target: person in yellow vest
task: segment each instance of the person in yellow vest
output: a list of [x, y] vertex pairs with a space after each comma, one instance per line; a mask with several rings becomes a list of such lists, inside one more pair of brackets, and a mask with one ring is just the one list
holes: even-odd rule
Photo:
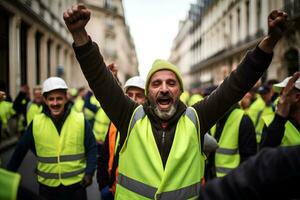
[[[119, 132], [116, 128], [111, 122], [104, 143], [103, 152], [97, 152], [101, 155], [98, 158], [98, 162], [97, 179], [99, 186], [100, 191], [101, 189], [101, 200], [109, 200], [113, 199], [115, 192], [116, 187], [118, 170], [117, 171], [118, 166], [119, 150], [120, 152], [119, 139], [120, 137]], [[126, 95], [134, 101], [141, 105], [146, 101], [145, 92], [145, 81], [139, 76], [134, 76], [126, 81], [124, 87], [124, 91]]]
[[24, 132], [27, 125], [26, 118], [27, 106], [30, 101], [30, 90], [28, 85], [26, 84], [22, 84], [24, 85], [21, 85], [20, 91], [14, 101], [13, 106], [14, 110], [15, 110], [17, 115], [15, 116], [17, 120], [18, 132], [19, 133], [22, 135]]
[[251, 120], [239, 106], [240, 105], [236, 104], [230, 108], [230, 109], [216, 124], [210, 131], [211, 135], [215, 137], [218, 142], [219, 148], [209, 157], [206, 170], [206, 176], [208, 181], [216, 177], [222, 177], [228, 174], [232, 170], [238, 167], [241, 163], [245, 161], [252, 156], [256, 154], [257, 148], [255, 129], [253, 124]]
[[[271, 62], [273, 49], [285, 30], [283, 26], [286, 22], [287, 14], [280, 11], [273, 11], [268, 17], [268, 35], [264, 37], [254, 50], [248, 53], [234, 72], [209, 96], [191, 107], [187, 107], [179, 99], [184, 87], [181, 75], [177, 67], [167, 61], [159, 59], [155, 60], [146, 78], [145, 92], [147, 100], [143, 105], [139, 105], [125, 95], [111, 73], [106, 67], [97, 44], [92, 42], [85, 29], [92, 13], [82, 4], [78, 4], [64, 12], [63, 16], [67, 27], [72, 35], [74, 42], [73, 47], [82, 70], [93, 92], [108, 116], [120, 132], [120, 144], [121, 148], [119, 156], [118, 181], [115, 195], [115, 199], [198, 199], [201, 180], [204, 174], [203, 136], [232, 105], [238, 102], [263, 74]], [[108, 96], [107, 88], [111, 89]]]
[[11, 172], [2, 168], [0, 168], [0, 188], [1, 186], [0, 195], [0, 199], [3, 200], [16, 200], [18, 196], [18, 191], [20, 183], [21, 178], [20, 174]]
[[11, 117], [15, 114], [15, 112], [13, 108], [13, 103], [8, 101], [7, 100], [6, 88], [5, 87], [1, 87], [1, 84], [0, 86], [0, 142], [2, 142], [2, 139], [9, 137], [11, 133], [10, 132], [8, 126], [8, 122]]
[[41, 113], [42, 111], [43, 105], [42, 88], [40, 87], [37, 87], [33, 88], [33, 101], [31, 101], [27, 104], [27, 108], [26, 117], [27, 125], [29, 125], [33, 119], [35, 115]]
[[272, 89], [272, 86], [267, 84], [264, 84], [260, 86], [257, 91], [258, 95], [260, 95], [260, 98], [262, 102], [261, 106], [258, 111], [255, 117], [255, 122], [253, 122], [255, 127], [256, 135], [256, 139], [258, 144], [260, 143], [261, 139], [261, 137], [264, 125], [263, 117], [268, 116], [266, 115], [271, 115], [273, 114], [275, 110], [272, 100], [274, 93]]
[[67, 94], [67, 86], [64, 80], [58, 77], [50, 77], [44, 81], [42, 91], [45, 104], [42, 114], [36, 115], [28, 127], [24, 135], [19, 142], [8, 164], [7, 169], [13, 171], [17, 171], [29, 148], [36, 156], [38, 161], [36, 172], [39, 185], [39, 191], [40, 195], [47, 199], [86, 199], [86, 187], [92, 183], [92, 178], [97, 164], [96, 157], [97, 152], [95, 139], [88, 122], [84, 118], [83, 113], [79, 113], [71, 109], [72, 106], [68, 103]]
[[262, 138], [262, 141], [259, 148], [269, 147], [284, 146], [293, 146], [300, 145], [300, 77], [300, 72], [296, 72], [293, 76], [287, 78], [281, 82], [274, 85], [274, 88], [278, 90], [282, 90], [280, 96], [276, 109], [275, 114], [270, 115], [264, 117], [265, 125]]

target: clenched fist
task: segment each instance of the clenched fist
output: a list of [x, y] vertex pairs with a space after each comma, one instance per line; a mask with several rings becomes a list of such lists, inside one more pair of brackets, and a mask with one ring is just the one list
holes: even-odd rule
[[91, 15], [91, 13], [83, 4], [80, 4], [73, 6], [67, 10], [63, 13], [63, 17], [66, 25], [73, 37], [75, 45], [78, 46], [82, 45], [88, 42], [89, 38], [85, 29], [85, 27], [89, 20]]

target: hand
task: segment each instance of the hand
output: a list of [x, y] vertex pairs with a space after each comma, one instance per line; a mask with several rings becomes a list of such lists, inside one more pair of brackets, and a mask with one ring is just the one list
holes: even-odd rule
[[287, 17], [288, 17], [287, 13], [286, 13], [282, 11], [274, 10], [269, 14], [268, 19], [268, 35], [275, 40], [279, 41], [278, 40], [280, 39], [287, 28]]
[[73, 6], [63, 13], [63, 17], [66, 25], [73, 37], [76, 46], [79, 46], [84, 44], [88, 42], [89, 40], [88, 36], [86, 32], [85, 27], [88, 22], [90, 18], [91, 13], [83, 4], [80, 4]]
[[261, 42], [260, 41], [259, 48], [267, 53], [272, 53], [273, 50], [276, 44], [280, 39], [283, 35], [287, 28], [287, 19], [288, 15], [284, 12], [282, 11], [274, 10], [269, 14], [268, 19], [268, 34]]
[[300, 72], [296, 72], [291, 78], [288, 82], [286, 86], [282, 91], [281, 95], [276, 108], [276, 113], [281, 116], [284, 117], [288, 117], [290, 113], [290, 109], [292, 104], [298, 100], [294, 100], [293, 89], [295, 85], [295, 83], [300, 76]]
[[106, 200], [113, 200], [114, 198], [113, 194], [107, 185], [106, 187], [104, 187], [101, 191], [101, 199]]
[[86, 174], [83, 178], [81, 182], [81, 185], [85, 188], [92, 184], [92, 177], [93, 176], [89, 175]]
[[114, 63], [112, 63], [107, 66], [107, 67], [112, 73], [114, 77], [117, 77], [118, 71], [117, 65]]

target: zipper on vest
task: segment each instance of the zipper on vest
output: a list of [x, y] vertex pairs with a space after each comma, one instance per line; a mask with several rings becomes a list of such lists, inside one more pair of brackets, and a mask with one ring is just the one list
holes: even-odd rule
[[165, 133], [167, 132], [163, 131], [162, 134], [162, 143], [161, 141], [162, 145], [163, 147], [165, 143]]

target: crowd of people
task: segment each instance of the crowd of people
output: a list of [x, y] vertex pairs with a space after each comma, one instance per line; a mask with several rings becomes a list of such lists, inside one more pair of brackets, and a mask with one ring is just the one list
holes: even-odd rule
[[123, 88], [118, 78], [118, 70], [115, 64], [106, 65], [96, 43], [92, 41], [85, 29], [92, 13], [81, 3], [64, 12], [64, 20], [74, 40], [73, 48], [78, 61], [92, 91], [81, 88], [77, 90], [70, 88], [64, 80], [58, 77], [49, 77], [44, 81], [42, 87], [33, 88], [34, 99], [30, 101], [29, 89], [25, 85], [13, 103], [5, 100], [5, 93], [1, 91], [0, 102], [1, 114], [1, 130], [6, 130], [8, 119], [16, 113], [23, 123], [17, 126], [22, 135], [11, 158], [6, 170], [0, 169], [0, 177], [11, 177], [9, 182], [1, 179], [9, 190], [3, 191], [0, 195], [12, 195], [16, 198], [20, 176], [11, 172], [17, 172], [28, 150], [32, 151], [38, 159], [36, 171], [40, 197], [47, 199], [87, 199], [86, 188], [91, 185], [95, 170], [100, 192], [99, 197], [104, 200], [121, 199], [200, 199], [204, 200], [217, 199], [223, 200], [254, 199], [285, 199], [300, 198], [300, 193], [297, 188], [300, 176], [300, 134], [300, 71], [280, 82], [272, 80], [265, 83], [259, 81], [271, 62], [274, 48], [286, 30], [287, 14], [281, 11], [272, 11], [268, 18], [268, 33], [253, 50], [248, 52], [237, 68], [220, 85], [186, 92], [182, 77], [177, 67], [168, 61], [160, 59], [155, 60], [145, 80], [138, 76], [128, 79]]

